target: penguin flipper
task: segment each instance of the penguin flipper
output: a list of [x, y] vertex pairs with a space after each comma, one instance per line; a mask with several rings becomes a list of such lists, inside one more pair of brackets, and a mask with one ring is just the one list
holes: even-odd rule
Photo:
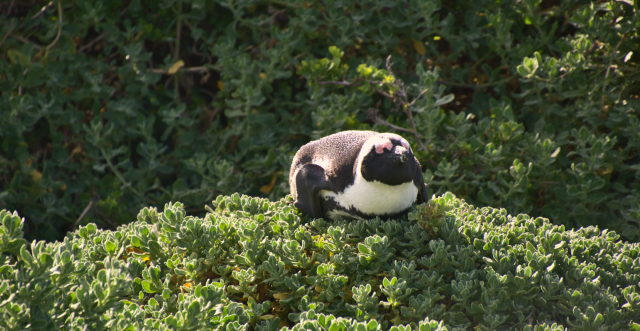
[[417, 197], [416, 201], [416, 205], [422, 204], [428, 202], [429, 198], [427, 185], [424, 183], [423, 176], [418, 160], [416, 159], [417, 166], [416, 173], [414, 178], [414, 182], [418, 189]]
[[297, 198], [294, 204], [296, 208], [297, 208], [314, 218], [323, 218], [320, 202], [320, 190], [331, 190], [331, 185], [327, 180], [325, 174], [325, 170], [319, 165], [309, 163], [304, 165], [298, 172], [296, 176], [296, 186]]

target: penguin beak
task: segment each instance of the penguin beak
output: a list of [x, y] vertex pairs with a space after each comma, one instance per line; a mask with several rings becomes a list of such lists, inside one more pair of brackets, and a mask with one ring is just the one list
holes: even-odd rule
[[407, 153], [405, 152], [406, 153], [396, 154], [391, 154], [387, 157], [389, 161], [390, 161], [395, 164], [400, 165], [407, 161], [408, 159]]

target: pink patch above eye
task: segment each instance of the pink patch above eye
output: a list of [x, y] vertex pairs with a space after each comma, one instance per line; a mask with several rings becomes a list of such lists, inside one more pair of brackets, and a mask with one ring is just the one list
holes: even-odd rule
[[411, 150], [410, 147], [406, 141], [402, 141], [401, 144], [409, 151]]
[[389, 141], [388, 141], [378, 144], [375, 145], [375, 149], [376, 153], [381, 154], [385, 151], [383, 150], [386, 149], [390, 151], [393, 147], [392, 143]]

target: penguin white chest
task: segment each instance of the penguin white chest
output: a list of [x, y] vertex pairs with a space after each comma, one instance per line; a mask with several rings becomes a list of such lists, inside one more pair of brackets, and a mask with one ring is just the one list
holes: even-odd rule
[[338, 204], [346, 209], [355, 209], [363, 213], [377, 215], [393, 214], [401, 212], [410, 207], [416, 200], [418, 189], [413, 181], [394, 186], [385, 184], [377, 181], [369, 182], [360, 176], [357, 176], [355, 182], [349, 186], [341, 193], [337, 193], [325, 190], [319, 192], [323, 199], [332, 198]]

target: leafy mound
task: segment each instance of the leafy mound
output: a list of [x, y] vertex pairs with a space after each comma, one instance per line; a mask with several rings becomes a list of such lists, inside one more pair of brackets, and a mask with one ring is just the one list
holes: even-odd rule
[[22, 239], [23, 220], [15, 213], [1, 211], [0, 274], [0, 327], [6, 330], [41, 329], [179, 330], [240, 329], [273, 330], [281, 328], [323, 330], [462, 330], [466, 329], [491, 330], [506, 329], [529, 330], [596, 330], [640, 329], [640, 246], [618, 241], [618, 234], [591, 227], [572, 231], [550, 224], [547, 219], [508, 215], [504, 209], [475, 208], [449, 193], [414, 208], [406, 219], [383, 222], [378, 220], [331, 222], [301, 218], [288, 197], [277, 202], [245, 196], [219, 196], [204, 218], [187, 216], [181, 203], [167, 204], [161, 214], [154, 208], [143, 208], [137, 222], [106, 232], [91, 224], [67, 235], [62, 243], [28, 242]]

